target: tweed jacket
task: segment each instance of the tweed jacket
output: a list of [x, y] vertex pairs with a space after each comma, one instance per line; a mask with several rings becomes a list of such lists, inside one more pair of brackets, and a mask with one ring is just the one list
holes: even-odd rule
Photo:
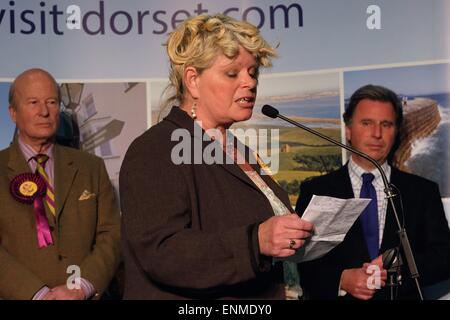
[[[81, 151], [56, 145], [54, 149], [54, 187], [56, 202], [56, 215], [46, 212], [54, 244], [40, 249], [38, 247], [33, 206], [18, 202], [11, 195], [9, 189], [11, 181], [16, 175], [31, 171], [16, 141], [10, 147], [0, 152], [0, 299], [30, 299], [41, 288], [46, 285], [52, 287], [65, 284], [71, 273], [67, 273], [71, 264], [80, 267], [80, 276], [91, 282], [98, 294], [103, 292], [112, 278], [119, 263], [120, 247], [120, 217], [113, 188], [108, 177], [103, 161], [97, 157]], [[90, 196], [81, 196], [86, 191]]]

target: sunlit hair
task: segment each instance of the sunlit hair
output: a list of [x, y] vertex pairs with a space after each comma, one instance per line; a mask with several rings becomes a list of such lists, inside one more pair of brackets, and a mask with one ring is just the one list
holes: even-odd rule
[[262, 37], [257, 27], [247, 22], [237, 20], [226, 15], [219, 14], [215, 15], [202, 15], [190, 18], [186, 20], [181, 24], [170, 34], [166, 45], [168, 55], [170, 59], [170, 73], [169, 78], [170, 82], [165, 92], [170, 92], [166, 100], [165, 105], [173, 103], [182, 103], [185, 95], [185, 88], [183, 82], [183, 76], [185, 68], [191, 66], [195, 68], [199, 73], [211, 66], [218, 54], [222, 53], [227, 57], [231, 59], [236, 57], [239, 52], [239, 45], [248, 51], [255, 57], [259, 67], [268, 67], [272, 66], [271, 59], [276, 56], [275, 49], [270, 46]]

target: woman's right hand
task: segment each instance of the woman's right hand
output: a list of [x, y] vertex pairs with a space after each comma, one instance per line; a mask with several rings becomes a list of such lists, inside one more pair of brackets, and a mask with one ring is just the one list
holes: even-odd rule
[[267, 256], [278, 257], [287, 257], [293, 255], [304, 243], [306, 238], [310, 237], [313, 229], [313, 224], [305, 220], [301, 219], [296, 213], [280, 216], [273, 216], [259, 225], [258, 234], [260, 253]]

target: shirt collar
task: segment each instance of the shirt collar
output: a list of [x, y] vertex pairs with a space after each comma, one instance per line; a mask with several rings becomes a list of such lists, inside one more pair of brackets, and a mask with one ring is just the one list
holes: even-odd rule
[[[377, 168], [375, 168], [370, 171], [364, 169], [357, 164], [355, 162], [351, 156], [348, 165], [348, 167], [350, 174], [361, 178], [362, 174], [365, 173], [371, 173], [373, 174], [375, 178], [374, 179], [377, 184], [383, 184], [383, 181], [381, 177], [381, 174]], [[381, 166], [386, 175], [386, 176], [389, 182], [390, 179], [391, 172], [391, 168], [387, 161], [386, 160]]]
[[[28, 144], [26, 143], [19, 137], [18, 140], [19, 147], [28, 162], [31, 158], [37, 155], [36, 151]], [[50, 158], [48, 159], [53, 159], [54, 151], [54, 143], [52, 143], [47, 149], [47, 150], [40, 153], [40, 154], [44, 154], [48, 156]]]

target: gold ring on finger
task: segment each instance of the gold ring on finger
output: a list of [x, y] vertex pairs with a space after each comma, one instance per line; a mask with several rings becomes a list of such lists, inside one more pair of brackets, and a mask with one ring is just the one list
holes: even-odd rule
[[289, 244], [289, 249], [293, 249], [296, 244], [296, 241], [294, 239], [290, 239]]

